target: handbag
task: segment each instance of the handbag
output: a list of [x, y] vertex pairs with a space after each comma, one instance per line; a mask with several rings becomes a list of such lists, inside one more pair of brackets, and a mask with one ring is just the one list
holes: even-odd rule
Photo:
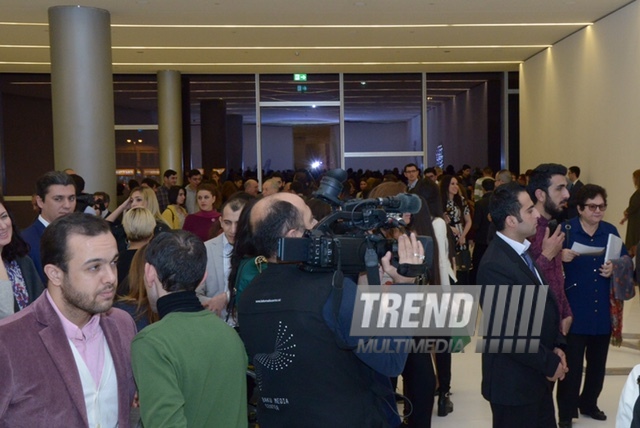
[[457, 270], [464, 271], [469, 271], [472, 266], [470, 250], [466, 248], [461, 250], [456, 253], [456, 264]]

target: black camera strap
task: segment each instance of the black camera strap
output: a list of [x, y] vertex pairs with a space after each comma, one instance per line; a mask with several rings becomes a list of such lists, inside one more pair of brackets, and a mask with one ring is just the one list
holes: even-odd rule
[[344, 339], [340, 333], [342, 330], [340, 319], [340, 309], [343, 297], [344, 281], [344, 275], [341, 268], [341, 245], [339, 240], [335, 240], [337, 256], [337, 265], [332, 278], [332, 306], [334, 322], [336, 327], [337, 334], [335, 334], [336, 342], [339, 348], [347, 350], [355, 349], [355, 347], [348, 344]]
[[367, 240], [368, 244], [368, 249], [365, 251], [364, 260], [366, 268], [368, 284], [371, 285], [380, 285], [380, 277], [378, 267], [379, 262], [377, 254], [371, 242]]

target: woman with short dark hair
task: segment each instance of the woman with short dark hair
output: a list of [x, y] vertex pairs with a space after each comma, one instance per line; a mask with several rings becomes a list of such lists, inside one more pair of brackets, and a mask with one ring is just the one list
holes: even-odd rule
[[184, 188], [179, 186], [171, 186], [168, 191], [169, 205], [162, 214], [163, 219], [167, 222], [172, 229], [182, 229], [185, 220], [188, 214], [184, 206], [186, 199], [186, 193]]
[[[585, 184], [578, 192], [576, 198], [578, 216], [571, 219], [562, 225], [565, 236], [565, 243], [562, 255], [565, 278], [565, 290], [574, 318], [566, 339], [566, 360], [569, 371], [562, 382], [558, 382], [558, 392], [557, 396], [560, 427], [570, 427], [572, 418], [578, 417], [578, 412], [597, 420], [606, 420], [606, 415], [598, 407], [597, 402], [603, 387], [609, 344], [620, 346], [621, 340], [622, 302], [614, 296], [612, 280], [615, 266], [631, 277], [632, 263], [624, 246], [619, 257], [612, 260], [605, 260], [605, 252], [585, 254], [580, 254], [572, 249], [576, 243], [595, 248], [606, 248], [610, 235], [620, 236], [614, 225], [603, 221], [604, 213], [607, 208], [607, 193], [603, 187], [592, 184]], [[581, 389], [584, 356], [587, 361], [583, 385]]]

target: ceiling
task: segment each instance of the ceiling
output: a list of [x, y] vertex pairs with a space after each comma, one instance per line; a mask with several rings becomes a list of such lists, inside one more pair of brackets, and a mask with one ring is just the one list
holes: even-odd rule
[[[310, 2], [306, 0], [84, 0], [80, 5], [107, 9], [111, 15], [113, 72], [127, 75], [114, 80], [116, 104], [139, 108], [157, 104], [155, 76], [143, 77], [164, 69], [176, 70], [192, 76], [192, 108], [198, 109], [200, 100], [223, 97], [240, 114], [255, 114], [254, 73], [287, 75], [286, 82], [274, 82], [273, 91], [262, 98], [276, 101], [293, 97], [290, 73], [309, 73], [310, 79], [306, 98], [334, 96], [338, 72], [345, 73], [345, 108], [350, 97], [354, 107], [352, 120], [365, 119], [370, 112], [363, 106], [383, 102], [403, 118], [420, 110], [420, 83], [413, 77], [403, 78], [402, 73], [468, 73], [464, 75], [432, 74], [428, 83], [430, 102], [438, 102], [482, 83], [484, 76], [469, 73], [517, 71], [522, 62], [575, 32], [628, 4], [629, 0], [330, 0]], [[1, 0], [0, 5], [0, 73], [50, 73], [47, 9], [58, 3], [45, 0]], [[375, 88], [374, 77], [357, 73], [391, 73], [373, 98], [364, 96], [362, 90]], [[47, 77], [39, 87], [14, 86], [14, 90], [30, 92], [33, 96], [51, 96]]]
[[[105, 9], [111, 13], [114, 73], [153, 73], [159, 69], [175, 69], [187, 73], [201, 73], [408, 72], [494, 71], [517, 70], [519, 63], [576, 31], [627, 4], [629, 0], [332, 0], [317, 1], [298, 0], [84, 0], [77, 4]], [[61, 3], [47, 0], [1, 0], [0, 5], [0, 72], [49, 72], [47, 8]]]

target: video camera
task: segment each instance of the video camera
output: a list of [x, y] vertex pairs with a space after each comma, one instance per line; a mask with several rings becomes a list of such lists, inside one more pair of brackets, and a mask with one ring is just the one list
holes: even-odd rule
[[83, 193], [78, 194], [80, 195], [76, 195], [76, 207], [75, 212], [83, 212], [87, 206], [91, 207], [97, 210], [104, 211], [106, 208], [105, 203], [103, 199], [95, 199], [94, 194]]
[[[278, 248], [278, 259], [282, 261], [294, 261], [303, 262], [306, 271], [328, 271], [340, 269], [347, 274], [356, 274], [377, 265], [379, 261], [388, 251], [392, 252], [394, 266], [398, 266], [398, 249], [396, 240], [386, 238], [380, 233], [369, 233], [381, 229], [389, 229], [405, 225], [401, 219], [401, 213], [416, 213], [420, 211], [422, 201], [416, 194], [400, 194], [393, 197], [351, 200], [344, 202], [338, 199], [348, 175], [343, 169], [335, 169], [328, 172], [323, 178], [318, 189], [313, 196], [332, 205], [332, 212], [318, 223], [312, 230], [307, 230], [303, 238], [280, 238]], [[431, 237], [418, 236], [424, 248], [425, 264], [422, 268], [423, 273], [432, 268], [433, 254], [433, 242]]]

